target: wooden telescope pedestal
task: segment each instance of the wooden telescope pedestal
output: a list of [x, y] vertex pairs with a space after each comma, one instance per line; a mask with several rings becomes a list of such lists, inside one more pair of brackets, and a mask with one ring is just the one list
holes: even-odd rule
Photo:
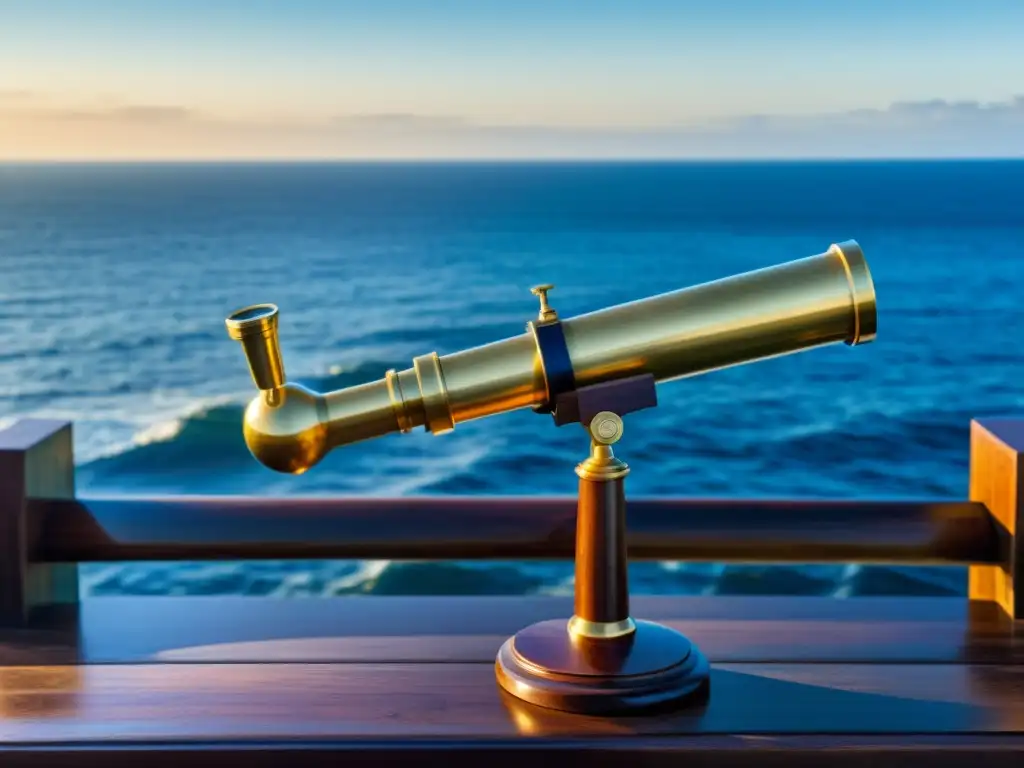
[[655, 377], [644, 375], [577, 389], [559, 396], [552, 414], [557, 425], [581, 423], [591, 437], [591, 456], [575, 468], [580, 479], [576, 528], [574, 616], [567, 620], [549, 620], [529, 626], [504, 643], [495, 662], [498, 681], [508, 693], [533, 704], [571, 712], [605, 715], [627, 713], [671, 704], [698, 703], [707, 697], [709, 686], [709, 664], [701, 652], [682, 633], [658, 623], [634, 620], [630, 614], [627, 567], [625, 479], [630, 467], [614, 456], [611, 446], [623, 436], [623, 415], [657, 405]]

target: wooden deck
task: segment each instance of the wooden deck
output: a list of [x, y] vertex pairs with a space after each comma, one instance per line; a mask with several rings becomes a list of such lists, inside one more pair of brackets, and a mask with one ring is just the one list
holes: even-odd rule
[[695, 640], [713, 663], [711, 700], [703, 709], [620, 719], [576, 717], [521, 704], [501, 692], [494, 680], [493, 659], [504, 638], [533, 621], [569, 615], [570, 601], [558, 598], [462, 597], [286, 599], [211, 598], [99, 598], [83, 601], [76, 616], [54, 613], [32, 629], [4, 630], [0, 637], [0, 757], [3, 767], [53, 765], [219, 765], [236, 758], [252, 765], [516, 764], [532, 760], [603, 766], [718, 765], [964, 765], [981, 758], [987, 766], [1024, 764], [1024, 635], [993, 607], [955, 599], [634, 598], [634, 616], [665, 621]]

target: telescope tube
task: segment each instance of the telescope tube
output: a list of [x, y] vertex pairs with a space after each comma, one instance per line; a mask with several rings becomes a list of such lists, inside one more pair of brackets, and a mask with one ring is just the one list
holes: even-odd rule
[[[850, 240], [814, 256], [616, 306], [560, 321], [576, 387], [650, 373], [658, 383], [840, 342], [855, 346], [873, 340], [876, 333], [876, 296], [868, 267], [858, 243]], [[254, 456], [272, 469], [302, 473], [334, 447], [422, 426], [436, 435], [451, 430], [457, 423], [527, 407], [541, 409], [552, 399], [534, 325], [524, 334], [441, 357], [434, 352], [414, 359], [412, 368], [399, 372], [390, 370], [382, 380], [322, 394], [291, 383], [263, 389], [246, 410], [244, 427], [246, 442]], [[269, 304], [240, 310], [227, 319], [229, 334], [260, 353], [260, 360], [276, 358], [276, 308]], [[276, 366], [273, 373], [257, 376], [258, 366], [250, 356], [250, 367], [259, 387], [283, 381], [283, 367]]]

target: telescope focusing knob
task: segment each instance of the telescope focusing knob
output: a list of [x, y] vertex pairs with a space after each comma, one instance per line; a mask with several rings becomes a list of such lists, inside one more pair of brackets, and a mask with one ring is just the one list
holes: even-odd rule
[[603, 445], [611, 445], [618, 441], [623, 435], [623, 420], [616, 414], [609, 411], [601, 411], [593, 417], [588, 428], [594, 442]]
[[538, 321], [542, 323], [553, 322], [559, 319], [557, 313], [548, 303], [547, 293], [555, 287], [553, 284], [542, 284], [531, 289], [531, 293], [539, 298], [540, 302], [540, 309], [538, 317]]
[[225, 321], [229, 337], [241, 343], [248, 362], [252, 377], [259, 390], [274, 390], [285, 385], [285, 377], [278, 339], [278, 306], [271, 304], [259, 304], [245, 307], [234, 312]]

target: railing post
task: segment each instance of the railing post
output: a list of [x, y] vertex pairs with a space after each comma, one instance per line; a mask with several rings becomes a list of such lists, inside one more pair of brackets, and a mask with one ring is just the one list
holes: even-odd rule
[[974, 565], [969, 567], [969, 596], [971, 600], [997, 603], [1013, 620], [1024, 621], [1024, 511], [1024, 419], [985, 419], [972, 421], [970, 451], [970, 499], [985, 504], [998, 528], [1003, 542], [1004, 562], [1000, 565]]
[[69, 499], [75, 496], [72, 427], [69, 422], [30, 419], [20, 421], [0, 433], [0, 627], [22, 626], [28, 623], [33, 608], [78, 602], [78, 564], [37, 564], [30, 561], [41, 527], [41, 521], [32, 514], [28, 500], [34, 498]]

